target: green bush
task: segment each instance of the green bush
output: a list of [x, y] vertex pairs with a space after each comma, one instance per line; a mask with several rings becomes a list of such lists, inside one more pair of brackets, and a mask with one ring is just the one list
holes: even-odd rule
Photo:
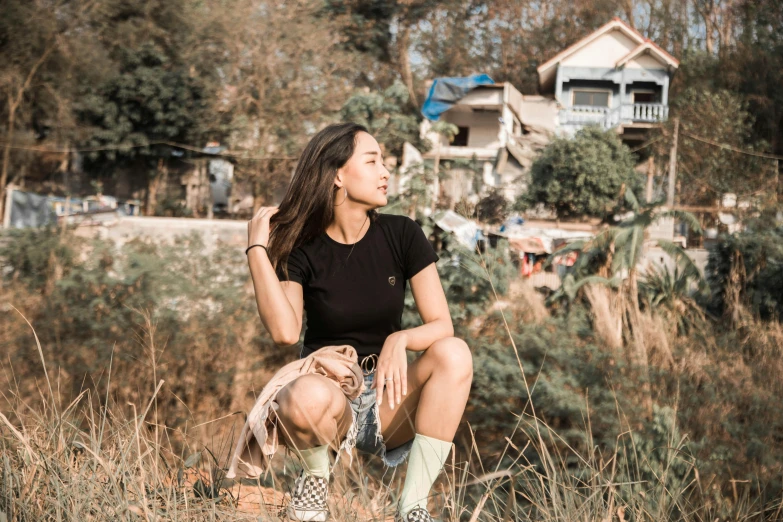
[[[603, 349], [592, 335], [586, 310], [581, 307], [574, 310], [569, 317], [552, 318], [539, 325], [521, 323], [509, 318], [519, 361], [498, 312], [485, 320], [483, 335], [470, 341], [474, 347], [474, 384], [469, 404], [474, 413], [471, 417], [482, 444], [489, 452], [498, 450], [497, 444], [505, 444], [499, 434], [511, 436], [520, 413], [532, 414], [532, 409], [570, 445], [581, 450], [590, 449], [586, 438], [588, 415], [597, 444], [613, 448], [615, 435], [621, 431], [617, 411], [618, 404], [630, 418], [638, 416], [633, 402], [637, 392], [624, 375], [627, 370], [622, 359]], [[525, 372], [523, 380], [520, 362]]]
[[595, 126], [589, 126], [577, 132], [573, 138], [557, 138], [548, 145], [534, 163], [531, 169], [531, 179], [529, 191], [518, 201], [517, 208], [528, 209], [541, 204], [546, 208], [555, 211], [560, 218], [575, 218], [590, 216], [604, 219], [622, 205], [624, 188], [640, 194], [641, 179], [634, 171], [635, 160], [629, 148], [622, 143], [614, 131], [605, 131]]
[[[440, 258], [437, 265], [440, 278], [447, 300], [456, 331], [467, 325], [470, 319], [484, 314], [495, 299], [493, 288], [500, 297], [507, 292], [510, 280], [516, 271], [512, 263], [508, 242], [504, 240], [498, 241], [495, 247], [487, 246], [483, 253], [468, 249], [457, 242], [444, 231], [445, 245], [438, 254]], [[410, 289], [406, 295], [406, 305], [402, 324], [402, 328], [410, 328], [421, 323]], [[432, 233], [433, 227], [431, 221], [422, 228], [428, 236]]]
[[[100, 377], [111, 365], [115, 371], [111, 381], [118, 397], [135, 398], [142, 383], [152, 379], [154, 374], [165, 379], [176, 396], [204, 407], [230, 407], [240, 339], [268, 349], [267, 355], [275, 354], [271, 340], [263, 334], [248, 338], [246, 333], [256, 331], [258, 322], [255, 304], [244, 288], [249, 275], [241, 249], [218, 246], [209, 254], [198, 235], [182, 237], [169, 244], [155, 244], [140, 240], [131, 241], [119, 248], [112, 243], [98, 240], [80, 241], [68, 234], [62, 239], [45, 230], [25, 230], [16, 235], [18, 242], [8, 243], [6, 251], [24, 254], [4, 257], [7, 274], [5, 284], [11, 288], [15, 281], [29, 282], [31, 290], [50, 289], [46, 296], [31, 304], [25, 315], [37, 330], [49, 365], [72, 377], [73, 392], [77, 394], [86, 379]], [[40, 362], [30, 350], [30, 332], [27, 328], [12, 331], [13, 338], [4, 340], [12, 347], [6, 355], [12, 367], [22, 375], [41, 377]], [[46, 278], [30, 267], [45, 266], [44, 261], [61, 253], [67, 262], [59, 277]], [[160, 407], [182, 421], [187, 416], [173, 395], [170, 404]], [[19, 320], [14, 311], [6, 312], [5, 321]], [[74, 254], [76, 243], [80, 253]]]
[[[708, 280], [712, 293], [712, 305], [716, 313], [723, 313], [738, 304], [749, 307], [753, 313], [764, 319], [772, 319], [783, 320], [783, 228], [760, 228], [730, 235], [723, 235], [710, 251], [707, 268]], [[737, 290], [741, 303], [734, 303], [732, 290]]]
[[68, 232], [52, 226], [38, 229], [9, 229], [4, 232], [0, 249], [0, 260], [2, 260], [4, 281], [18, 281], [34, 292], [42, 292], [48, 283], [59, 272], [59, 276], [70, 273], [77, 262], [77, 255], [84, 241]]

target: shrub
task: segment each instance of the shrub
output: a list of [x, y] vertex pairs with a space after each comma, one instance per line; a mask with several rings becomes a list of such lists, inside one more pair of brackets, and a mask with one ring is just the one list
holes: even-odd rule
[[712, 307], [718, 313], [726, 313], [736, 315], [738, 306], [747, 307], [754, 314], [764, 319], [783, 320], [783, 228], [759, 228], [735, 234], [721, 236], [717, 244], [710, 250], [707, 268], [708, 280], [712, 293]]
[[634, 170], [634, 157], [630, 150], [621, 142], [614, 131], [604, 131], [597, 127], [591, 126], [578, 131], [574, 138], [557, 138], [546, 147], [531, 167], [531, 181], [529, 190], [517, 204], [524, 209], [541, 204], [557, 213], [560, 218], [576, 218], [586, 216], [605, 218], [620, 206], [624, 188], [638, 193], [642, 182]]

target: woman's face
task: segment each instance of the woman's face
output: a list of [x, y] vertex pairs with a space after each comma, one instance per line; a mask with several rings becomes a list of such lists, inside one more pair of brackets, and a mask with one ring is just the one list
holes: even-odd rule
[[387, 205], [387, 187], [390, 174], [384, 165], [380, 147], [377, 142], [369, 133], [359, 132], [356, 137], [356, 145], [353, 155], [337, 173], [335, 179], [336, 192], [335, 201], [340, 205], [345, 195], [344, 189], [347, 189], [348, 197], [353, 202], [375, 208]]

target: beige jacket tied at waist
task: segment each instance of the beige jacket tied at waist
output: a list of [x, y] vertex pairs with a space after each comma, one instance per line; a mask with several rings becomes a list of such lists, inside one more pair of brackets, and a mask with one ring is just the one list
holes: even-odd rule
[[245, 477], [255, 478], [262, 474], [270, 462], [278, 447], [277, 427], [277, 416], [269, 414], [277, 409], [276, 396], [282, 388], [302, 375], [313, 374], [323, 375], [341, 389], [350, 402], [358, 397], [365, 389], [362, 370], [359, 365], [356, 351], [351, 345], [322, 347], [305, 358], [291, 362], [278, 370], [261, 392], [247, 418], [232, 456], [228, 472], [226, 478]]

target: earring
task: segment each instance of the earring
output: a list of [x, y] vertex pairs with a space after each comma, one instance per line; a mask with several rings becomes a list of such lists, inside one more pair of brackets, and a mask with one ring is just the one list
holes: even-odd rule
[[344, 189], [345, 195], [343, 201], [344, 202], [338, 203], [340, 204], [335, 203], [335, 206], [338, 206], [343, 204], [346, 200], [348, 195], [346, 186]]

